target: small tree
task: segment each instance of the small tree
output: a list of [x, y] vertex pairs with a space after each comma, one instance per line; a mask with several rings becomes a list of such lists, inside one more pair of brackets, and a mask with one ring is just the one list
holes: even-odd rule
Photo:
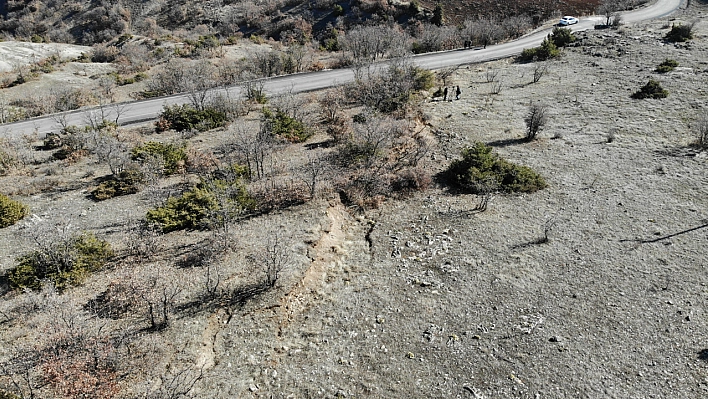
[[546, 74], [548, 70], [548, 66], [545, 64], [537, 63], [534, 68], [533, 75], [533, 83], [538, 83], [542, 77]]
[[694, 23], [685, 25], [683, 24], [673, 25], [670, 31], [666, 34], [665, 39], [671, 42], [684, 42], [693, 39], [693, 33]]
[[547, 60], [551, 58], [555, 58], [560, 56], [560, 51], [555, 44], [549, 34], [549, 37], [545, 38], [540, 46], [535, 48], [527, 49], [523, 50], [520, 56], [520, 60], [525, 62], [532, 61], [542, 61]]
[[526, 139], [530, 141], [535, 139], [540, 131], [546, 124], [548, 120], [548, 106], [538, 103], [533, 103], [529, 108], [527, 115], [524, 119], [527, 128], [526, 131]]
[[442, 26], [445, 22], [444, 11], [441, 5], [437, 4], [435, 7], [431, 21], [434, 24], [438, 26]]
[[618, 17], [618, 13], [623, 10], [627, 8], [628, 2], [627, 0], [603, 0], [599, 6], [597, 12], [602, 15], [605, 16], [606, 20], [605, 26], [610, 26], [613, 19]]
[[570, 28], [556, 27], [552, 30], [551, 39], [556, 46], [557, 47], [563, 47], [575, 42], [577, 40], [575, 36]]

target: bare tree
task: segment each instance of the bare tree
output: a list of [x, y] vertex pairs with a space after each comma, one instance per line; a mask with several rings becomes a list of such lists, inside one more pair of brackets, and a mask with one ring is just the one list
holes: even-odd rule
[[606, 26], [610, 26], [613, 19], [619, 17], [619, 12], [625, 10], [630, 4], [630, 0], [603, 0], [598, 9], [598, 13], [605, 16], [606, 20]]
[[211, 89], [218, 85], [217, 70], [215, 66], [206, 60], [200, 60], [189, 68], [189, 77], [184, 84], [184, 88], [188, 95], [191, 103], [193, 107], [199, 110], [204, 110], [207, 106], [210, 99], [209, 94]]
[[534, 67], [533, 76], [533, 83], [538, 83], [543, 76], [548, 72], [548, 67], [547, 65], [543, 63], [537, 62]]
[[308, 155], [308, 156], [300, 172], [302, 181], [308, 186], [310, 193], [310, 197], [311, 199], [315, 197], [319, 183], [326, 177], [331, 168], [329, 161], [324, 155], [320, 154], [321, 155]]
[[502, 79], [498, 79], [493, 82], [492, 83], [490, 91], [491, 94], [500, 94], [504, 87]]
[[165, 328], [169, 325], [173, 309], [183, 290], [183, 285], [169, 268], [163, 264], [158, 264], [135, 271], [132, 276], [128, 277], [123, 289], [128, 290], [131, 296], [135, 298], [135, 303], [142, 311], [152, 330], [159, 330]]
[[270, 287], [274, 287], [278, 280], [282, 271], [286, 268], [290, 260], [289, 250], [286, 245], [286, 240], [279, 231], [267, 228], [266, 233], [267, 236], [265, 244], [259, 253], [249, 256], [249, 260], [253, 268], [264, 273], [264, 283]]
[[250, 73], [242, 73], [242, 87], [243, 93], [246, 99], [250, 102], [261, 103], [265, 103], [266, 97], [264, 89], [266, 81], [263, 79], [257, 79], [256, 76]]
[[460, 67], [458, 66], [454, 66], [450, 67], [446, 67], [441, 69], [437, 71], [437, 75], [443, 82], [443, 86], [448, 86], [448, 79], [454, 75]]
[[499, 70], [497, 69], [488, 69], [485, 73], [485, 75], [487, 83], [491, 83], [496, 81], [499, 74]]
[[527, 128], [526, 133], [526, 139], [530, 141], [535, 139], [540, 131], [546, 124], [548, 120], [548, 106], [538, 103], [533, 103], [529, 108], [527, 115], [524, 119]]
[[327, 90], [321, 98], [320, 96], [319, 102], [321, 113], [324, 119], [325, 123], [332, 123], [336, 122], [343, 108], [345, 100], [344, 97], [344, 93], [341, 87], [337, 87], [332, 89]]
[[494, 44], [503, 38], [505, 34], [503, 28], [494, 21], [488, 18], [481, 18], [483, 19], [470, 20], [466, 20], [463, 25], [462, 34], [463, 36], [476, 45], [482, 45], [485, 49], [487, 45]]
[[262, 179], [265, 175], [265, 166], [278, 146], [273, 136], [269, 134], [265, 129], [251, 125], [240, 124], [232, 129], [232, 138], [228, 144], [225, 152], [230, 152], [234, 149], [239, 156], [238, 161], [248, 167], [248, 177], [254, 179]]
[[407, 36], [396, 26], [385, 26], [355, 27], [341, 37], [340, 42], [345, 50], [351, 55], [352, 64], [359, 67], [365, 67], [377, 60], [382, 58], [403, 56], [407, 51]]

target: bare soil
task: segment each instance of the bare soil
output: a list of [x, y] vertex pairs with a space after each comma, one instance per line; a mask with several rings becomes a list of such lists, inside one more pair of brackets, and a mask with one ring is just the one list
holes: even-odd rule
[[[407, 199], [388, 201], [379, 208], [360, 213], [345, 207], [335, 195], [241, 222], [234, 230], [236, 248], [221, 261], [230, 288], [251, 283], [260, 271], [247, 268], [246, 256], [258, 252], [268, 233], [277, 230], [290, 249], [291, 261], [275, 288], [239, 306], [179, 313], [170, 328], [154, 333], [170, 344], [152, 364], [156, 370], [179, 362], [196, 364], [207, 373], [195, 388], [195, 397], [232, 398], [386, 397], [469, 398], [695, 398], [708, 396], [708, 273], [708, 173], [706, 153], [692, 147], [691, 122], [708, 111], [708, 29], [706, 5], [694, 3], [672, 23], [699, 20], [693, 42], [672, 45], [661, 40], [670, 27], [665, 20], [579, 34], [579, 45], [565, 49], [562, 59], [548, 62], [548, 71], [537, 84], [531, 83], [535, 65], [503, 60], [460, 68], [450, 83], [463, 89], [460, 101], [426, 100], [422, 107], [438, 143], [427, 164], [432, 172], [442, 171], [464, 146], [483, 140], [508, 160], [532, 167], [546, 178], [549, 188], [530, 195], [496, 195], [485, 212], [474, 211], [479, 197], [452, 193], [443, 184]], [[127, 227], [142, 217], [156, 201], [150, 192], [93, 203], [86, 195], [96, 176], [108, 173], [88, 160], [47, 173], [48, 165], [37, 166], [33, 176], [0, 177], [0, 192], [12, 192], [32, 208], [33, 218], [66, 219], [78, 230], [92, 230], [121, 249], [125, 247]], [[162, 262], [170, 265], [210, 237], [210, 232], [190, 231], [164, 235]], [[0, 230], [0, 270], [8, 270], [31, 246], [18, 225]], [[85, 285], [64, 293], [82, 303], [94, 297], [129, 268], [148, 265], [121, 265], [92, 276]], [[537, 141], [523, 142], [525, 110], [536, 100], [551, 107], [551, 119]], [[22, 322], [1, 322], [3, 347], [33, 338]], [[631, 100], [629, 96], [651, 78], [671, 92], [667, 99]], [[171, 267], [174, 279], [188, 282], [182, 302], [198, 291], [200, 271]], [[221, 130], [192, 138], [191, 144], [207, 149], [224, 139]], [[21, 185], [35, 184], [46, 178], [59, 188], [21, 196]], [[663, 75], [652, 70], [667, 57], [679, 61], [679, 69]], [[494, 95], [486, 77], [489, 70], [498, 70], [502, 91]], [[301, 157], [311, 149], [294, 144], [284, 156]], [[21, 300], [22, 294], [7, 293], [4, 307]], [[130, 375], [123, 383], [127, 391], [142, 375]], [[164, 187], [179, 183], [176, 177]]]

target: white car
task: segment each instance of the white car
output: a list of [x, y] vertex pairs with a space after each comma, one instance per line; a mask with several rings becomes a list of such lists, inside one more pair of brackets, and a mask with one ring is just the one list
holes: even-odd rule
[[576, 24], [580, 21], [576, 18], [571, 16], [563, 16], [565, 17], [561, 18], [558, 24], [560, 26], [564, 26]]

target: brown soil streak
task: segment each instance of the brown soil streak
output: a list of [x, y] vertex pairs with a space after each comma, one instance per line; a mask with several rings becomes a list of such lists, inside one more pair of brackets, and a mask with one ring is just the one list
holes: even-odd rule
[[291, 321], [304, 310], [318, 288], [324, 284], [329, 268], [341, 259], [341, 246], [345, 240], [346, 234], [344, 227], [346, 220], [349, 216], [341, 202], [332, 200], [326, 212], [329, 220], [329, 227], [324, 227], [322, 236], [313, 246], [313, 252], [312, 262], [300, 281], [281, 300], [281, 305], [278, 309], [277, 317], [281, 325]]

